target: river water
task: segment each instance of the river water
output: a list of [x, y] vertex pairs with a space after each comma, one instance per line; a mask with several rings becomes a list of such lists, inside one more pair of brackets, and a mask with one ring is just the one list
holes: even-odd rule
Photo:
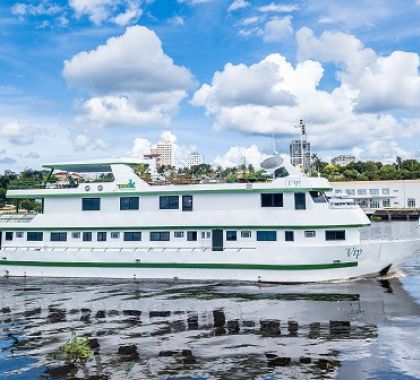
[[[275, 285], [212, 283], [153, 282], [21, 279], [0, 279], [0, 379], [172, 379], [265, 379], [420, 379], [420, 253], [406, 260], [399, 277], [381, 281], [369, 279], [331, 284]], [[89, 338], [94, 357], [85, 364], [75, 366], [68, 363], [59, 348], [69, 340], [72, 331]], [[365, 233], [365, 237], [390, 239], [396, 238], [419, 237], [420, 233], [414, 222], [377, 222]]]

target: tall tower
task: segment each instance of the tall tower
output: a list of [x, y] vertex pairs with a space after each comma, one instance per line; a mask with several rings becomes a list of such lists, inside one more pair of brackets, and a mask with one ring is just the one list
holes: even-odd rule
[[302, 171], [306, 173], [310, 171], [311, 162], [310, 161], [310, 142], [307, 140], [306, 127], [302, 119], [301, 118], [299, 125], [297, 126], [300, 130], [300, 138], [292, 141], [290, 144], [290, 159], [292, 164], [297, 167], [301, 168], [301, 172]]

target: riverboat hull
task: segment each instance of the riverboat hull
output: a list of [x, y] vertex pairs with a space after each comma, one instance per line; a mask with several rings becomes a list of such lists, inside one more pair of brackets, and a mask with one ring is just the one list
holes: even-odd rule
[[317, 282], [352, 279], [357, 277], [385, 275], [389, 270], [401, 264], [406, 257], [414, 253], [420, 246], [420, 240], [398, 241], [365, 241], [355, 245], [340, 244], [328, 246], [275, 247], [269, 246], [252, 249], [232, 249], [219, 252], [198, 248], [182, 249], [168, 248], [92, 250], [82, 249], [11, 249], [0, 250], [0, 276], [32, 277], [105, 278], [157, 279], [244, 281], [288, 283]]

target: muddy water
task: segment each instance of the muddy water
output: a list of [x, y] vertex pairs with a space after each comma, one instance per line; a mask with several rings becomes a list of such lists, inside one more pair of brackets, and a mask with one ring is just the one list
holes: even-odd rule
[[[331, 284], [291, 285], [260, 285], [256, 284], [108, 281], [23, 279], [0, 279], [0, 379], [306, 379], [420, 379], [420, 256], [412, 256], [404, 265], [405, 276], [384, 281], [366, 280]], [[59, 347], [67, 342], [72, 331], [89, 338], [94, 357], [84, 365], [70, 366]], [[415, 223], [376, 223], [368, 234], [385, 238], [417, 236]]]

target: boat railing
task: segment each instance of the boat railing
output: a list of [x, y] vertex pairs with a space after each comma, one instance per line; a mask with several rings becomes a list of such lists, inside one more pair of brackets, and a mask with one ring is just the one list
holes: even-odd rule
[[0, 217], [0, 223], [27, 223], [33, 220], [33, 219], [36, 215], [36, 213], [32, 214], [1, 214]]
[[340, 204], [334, 204], [330, 203], [329, 206], [330, 209], [356, 209], [360, 207], [359, 205], [353, 204], [348, 204], [342, 203], [344, 204], [338, 203]]
[[[14, 247], [3, 247], [2, 250], [5, 251], [10, 251], [14, 252], [19, 251], [23, 251], [27, 252], [34, 251], [45, 251], [52, 252], [56, 251], [63, 252], [129, 252], [152, 252], [161, 251], [159, 252], [172, 251], [180, 252], [185, 251], [190, 252], [199, 251], [204, 252], [208, 251], [212, 251], [212, 247], [154, 247], [156, 246], [148, 247], [116, 247], [49, 247], [19, 246]], [[257, 247], [225, 247], [224, 250], [230, 250], [239, 252], [243, 250], [255, 250]]]

